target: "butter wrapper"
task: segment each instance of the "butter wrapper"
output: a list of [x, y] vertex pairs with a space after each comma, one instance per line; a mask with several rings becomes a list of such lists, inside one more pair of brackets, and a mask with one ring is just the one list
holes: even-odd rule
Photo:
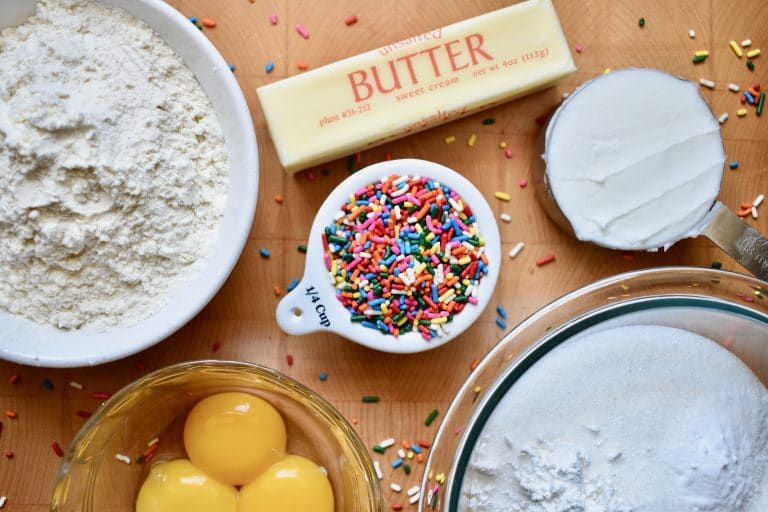
[[530, 0], [422, 34], [259, 88], [257, 92], [282, 165], [290, 174], [502, 103], [550, 85], [577, 70], [551, 0]]

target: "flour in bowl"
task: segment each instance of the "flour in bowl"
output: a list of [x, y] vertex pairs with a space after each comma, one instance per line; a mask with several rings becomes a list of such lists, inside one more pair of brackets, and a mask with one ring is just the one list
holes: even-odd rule
[[85, 328], [102, 331], [114, 325], [131, 325], [164, 306], [210, 251], [226, 200], [228, 160], [222, 131], [208, 98], [182, 59], [145, 24], [121, 10], [84, 0], [39, 0], [37, 14], [23, 25], [0, 32], [0, 238], [0, 309], [63, 329]]
[[762, 512], [768, 509], [768, 391], [741, 360], [712, 341], [684, 330], [655, 326], [634, 326], [609, 329], [564, 342], [537, 362], [514, 383], [492, 413], [471, 456], [462, 487], [460, 511], [491, 512]]

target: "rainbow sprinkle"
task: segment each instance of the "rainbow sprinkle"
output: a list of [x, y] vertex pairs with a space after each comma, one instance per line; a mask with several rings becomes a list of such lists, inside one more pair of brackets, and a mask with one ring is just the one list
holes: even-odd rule
[[467, 303], [477, 304], [476, 292], [481, 279], [488, 271], [488, 261], [473, 213], [456, 192], [434, 180], [424, 177], [392, 175], [362, 188], [351, 195], [323, 233], [324, 259], [339, 300], [351, 314], [351, 320], [382, 333], [397, 336], [413, 331], [428, 340], [444, 332], [444, 325], [463, 310]]

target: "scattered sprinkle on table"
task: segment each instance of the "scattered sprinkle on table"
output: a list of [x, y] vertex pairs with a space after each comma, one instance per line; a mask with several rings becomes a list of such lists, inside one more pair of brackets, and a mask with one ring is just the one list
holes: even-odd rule
[[758, 102], [756, 110], [756, 115], [760, 117], [762, 113], [764, 108], [766, 94], [765, 92], [761, 92]]
[[747, 68], [751, 71], [754, 71], [755, 67], [755, 66], [752, 60], [747, 60], [746, 63]]
[[692, 60], [693, 63], [696, 64], [702, 63], [706, 61], [707, 57], [706, 55], [695, 55]]
[[729, 116], [728, 112], [721, 114], [717, 121], [721, 124], [722, 124], [726, 122]]
[[455, 136], [451, 135], [444, 138], [444, 143], [446, 144], [450, 144], [454, 142], [455, 142], [456, 139]]
[[518, 184], [520, 188], [524, 188], [526, 187], [528, 182], [527, 179], [520, 179], [518, 183]]
[[280, 297], [282, 295], [282, 291], [280, 287], [277, 285], [276, 284], [273, 288], [273, 293], [276, 297]]
[[347, 26], [350, 26], [356, 23], [357, 23], [358, 19], [357, 16], [353, 15], [349, 15], [344, 21]]
[[701, 85], [711, 89], [715, 89], [715, 82], [704, 78], [700, 78], [699, 82]]
[[746, 108], [740, 108], [742, 109], [738, 109], [737, 112], [736, 111], [738, 117], [742, 117], [746, 116], [747, 112], [748, 112]]
[[229, 62], [228, 66], [231, 72], [235, 72], [236, 69], [234, 64], [230, 63]]
[[307, 246], [303, 244], [299, 245], [297, 247], [298, 252], [302, 253], [306, 253], [307, 251]]
[[543, 257], [536, 260], [536, 265], [538, 266], [542, 266], [550, 263], [555, 261], [557, 257], [553, 254], [549, 254], [549, 255]]
[[583, 51], [583, 46], [577, 44], [575, 47], [575, 51], [578, 53], [582, 53]]
[[62, 457], [63, 457], [64, 453], [61, 447], [58, 442], [54, 441], [53, 441], [51, 445], [52, 449], [57, 456]]
[[307, 39], [310, 37], [310, 33], [308, 31], [304, 26], [300, 24], [296, 24], [295, 27], [296, 31], [305, 39]]
[[511, 217], [509, 214], [502, 212], [500, 215], [500, 219], [505, 222], [508, 223], [511, 221]]
[[80, 383], [75, 381], [72, 381], [69, 383], [70, 387], [71, 387], [78, 390], [83, 390], [84, 386]]
[[743, 51], [736, 42], [737, 41], [730, 40], [729, 45], [733, 51], [735, 55], [740, 59], [743, 55]]
[[200, 23], [205, 27], [210, 28], [214, 28], [217, 26], [217, 22], [214, 19], [210, 18], [202, 18], [201, 20], [200, 18]]
[[471, 134], [467, 141], [467, 145], [470, 147], [473, 147], [476, 143], [477, 137], [475, 133]]
[[692, 29], [691, 28], [688, 32], [689, 38], [694, 39], [695, 39], [696, 35], [695, 31]]
[[506, 157], [510, 159], [513, 157], [513, 153], [512, 149], [506, 149], [505, 152], [504, 151]]
[[499, 148], [503, 149], [507, 148], [507, 143], [505, 141], [501, 141], [500, 143], [499, 141]]
[[397, 337], [408, 332], [420, 333], [427, 341], [444, 332], [442, 325], [451, 321], [469, 304], [477, 304], [476, 291], [488, 269], [488, 257], [472, 210], [453, 189], [432, 179], [405, 175], [392, 175], [362, 187], [351, 195], [322, 234], [325, 266], [335, 284], [337, 298], [351, 314], [351, 321], [360, 323], [364, 327]]
[[274, 197], [274, 201], [279, 204], [282, 204], [284, 201], [284, 196], [280, 194], [276, 194]]
[[271, 73], [274, 69], [274, 63], [271, 61], [267, 61], [269, 62], [265, 65], [265, 69], [266, 73]]
[[287, 288], [287, 292], [291, 292], [292, 291], [297, 287], [299, 283], [299, 279], [297, 278], [293, 278], [291, 282], [288, 284]]
[[305, 61], [300, 61], [296, 63], [296, 67], [300, 70], [307, 70], [309, 66], [308, 65]]
[[504, 201], [509, 201], [511, 198], [510, 194], [500, 191], [495, 191], [494, 196], [498, 199]]
[[522, 242], [518, 242], [515, 246], [509, 253], [509, 258], [513, 259], [517, 256], [524, 247], [524, 243]]
[[761, 52], [761, 50], [759, 49], [754, 49], [749, 51], [748, 51], [746, 55], [749, 59], [752, 59], [759, 56]]
[[707, 50], [697, 50], [699, 51], [695, 51], [694, 56], [699, 57], [708, 57], [710, 54], [711, 53]]
[[731, 83], [728, 85], [728, 89], [733, 92], [739, 92], [740, 88], [737, 83]]
[[265, 258], [269, 258], [270, 256], [270, 252], [265, 248], [261, 248], [259, 252], [262, 257]]
[[115, 456], [116, 460], [117, 460], [127, 465], [130, 465], [132, 461], [131, 460], [129, 456], [120, 453], [116, 453]]
[[763, 202], [765, 197], [764, 194], [761, 194], [757, 196], [757, 197], [753, 202], [753, 206], [755, 207], [759, 207], [762, 203]]
[[323, 372], [319, 374], [319, 377], [320, 381], [324, 382], [326, 381], [328, 376], [327, 375], [325, 372]]
[[5, 496], [0, 496], [0, 509], [4, 508], [7, 502], [7, 497]]
[[276, 13], [272, 13], [269, 18], [270, 22], [272, 25], [276, 25], [278, 22], [278, 17]]
[[378, 479], [381, 480], [383, 479], [383, 475], [382, 470], [381, 472], [380, 462], [375, 460], [376, 461], [373, 461], [375, 472]]
[[493, 118], [484, 118], [482, 122], [483, 125], [491, 125], [495, 124], [495, 119]]
[[12, 384], [15, 384], [19, 382], [21, 378], [19, 374], [14, 374], [9, 378], [9, 382]]
[[736, 169], [740, 166], [739, 165], [738, 161], [734, 160], [732, 161], [730, 161], [729, 166], [730, 169]]
[[362, 402], [365, 403], [377, 403], [380, 401], [380, 397], [376, 395], [366, 395], [362, 396]]
[[508, 329], [507, 328], [507, 326], [506, 322], [502, 319], [501, 318], [497, 318], [496, 321], [497, 326], [501, 329], [504, 330]]
[[646, 22], [644, 17], [640, 17], [642, 18], [639, 18], [638, 23], [639, 27], [644, 27]]
[[437, 417], [439, 413], [437, 409], [433, 409], [429, 414], [425, 420], [425, 426], [430, 426], [434, 421]]
[[44, 380], [43, 378], [42, 384], [45, 389], [49, 391], [52, 391], [54, 387], [54, 386], [51, 380], [47, 378], [45, 378]]
[[6, 410], [6, 416], [11, 419], [17, 419], [18, 415], [18, 414], [16, 411], [12, 410], [8, 409], [10, 410]]
[[498, 316], [503, 319], [506, 319], [507, 317], [507, 313], [505, 309], [501, 305], [497, 305], [496, 309], [497, 311]]
[[741, 44], [742, 47], [747, 47], [751, 46], [752, 42], [751, 39], [744, 39], [746, 40], [742, 40], [740, 44]]

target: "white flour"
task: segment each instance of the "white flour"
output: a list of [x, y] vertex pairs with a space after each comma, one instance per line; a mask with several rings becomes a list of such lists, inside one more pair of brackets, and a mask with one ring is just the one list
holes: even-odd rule
[[713, 342], [683, 330], [654, 326], [636, 326], [610, 329], [565, 342], [536, 363], [509, 390], [490, 417], [473, 452], [462, 489], [460, 510], [482, 512], [763, 512], [768, 510], [768, 391], [737, 357]]
[[0, 228], [0, 309], [64, 329], [87, 328], [101, 331], [115, 324], [130, 325], [148, 316], [165, 304], [209, 249], [222, 214], [227, 188], [227, 155], [221, 130], [208, 98], [182, 60], [147, 25], [122, 11], [85, 0], [40, 0], [37, 15], [21, 26], [0, 31]]

